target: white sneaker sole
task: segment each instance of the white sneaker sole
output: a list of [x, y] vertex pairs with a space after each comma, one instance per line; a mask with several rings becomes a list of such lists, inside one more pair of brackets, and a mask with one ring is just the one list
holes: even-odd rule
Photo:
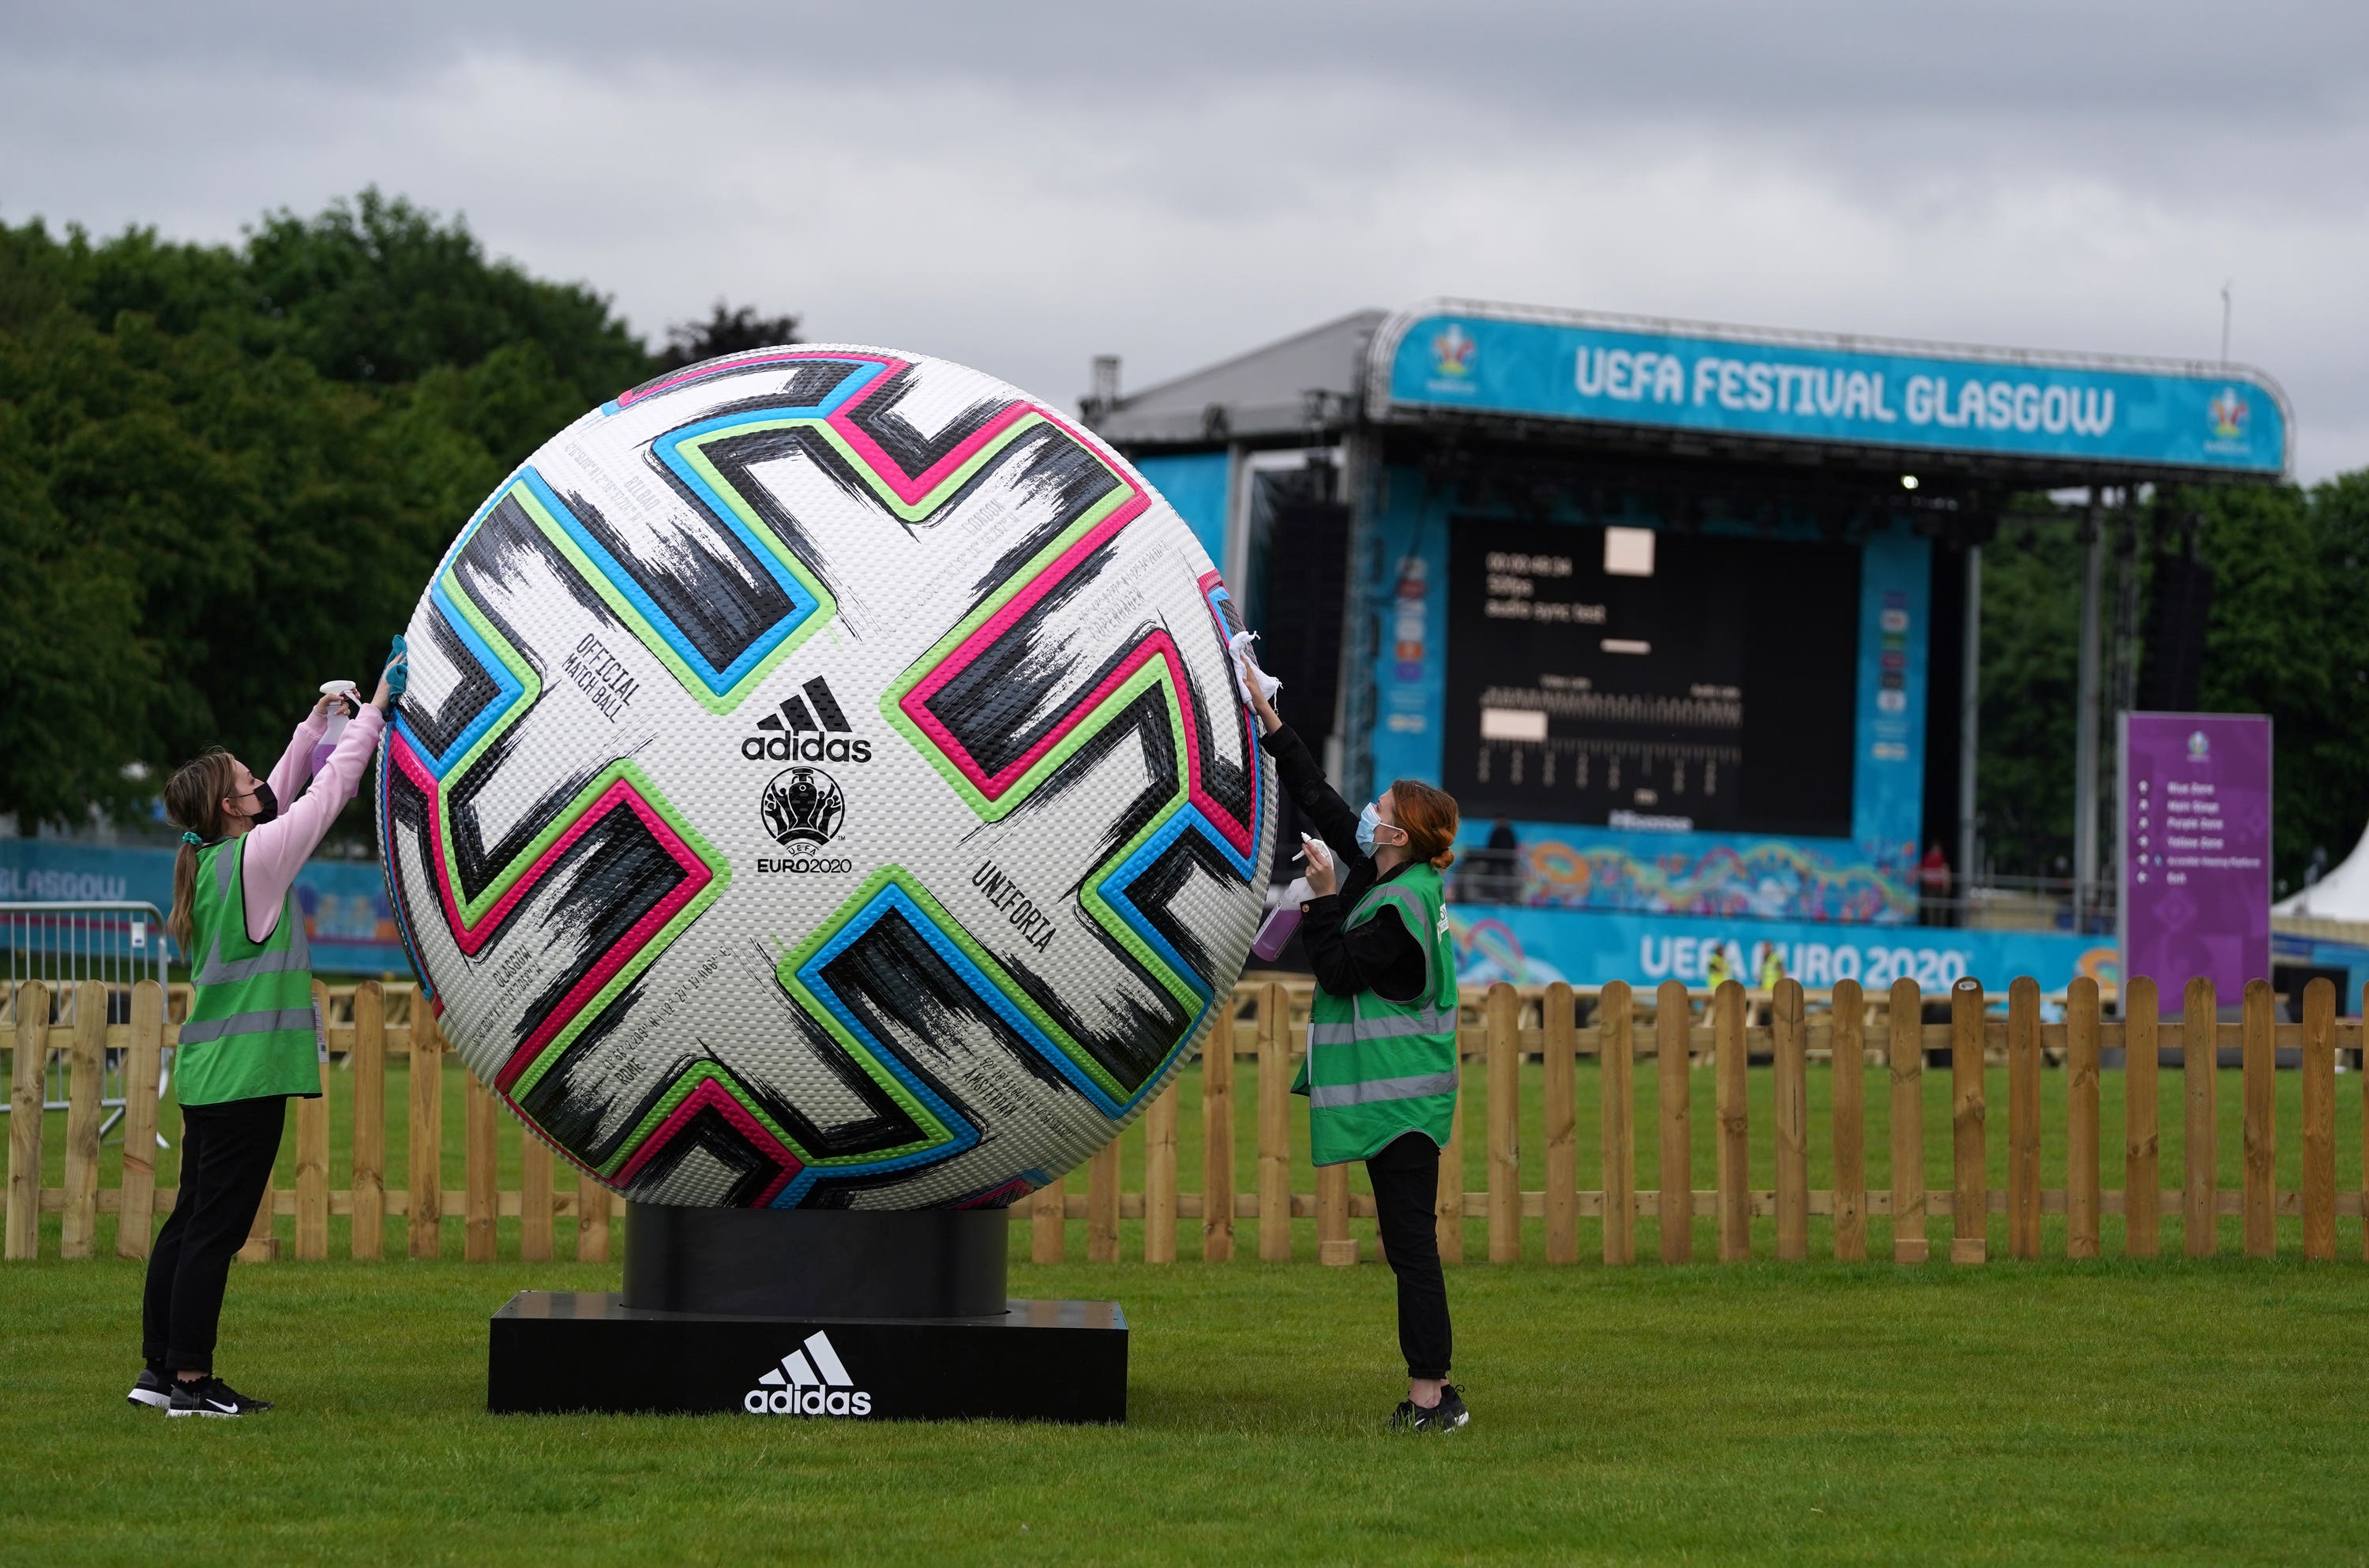
[[238, 1418], [244, 1413], [237, 1411], [227, 1411], [209, 1409], [194, 1410], [182, 1410], [167, 1409], [167, 1418], [179, 1418], [195, 1416], [215, 1418]]
[[169, 1395], [136, 1389], [127, 1394], [127, 1402], [135, 1405], [155, 1408], [166, 1408], [170, 1404]]

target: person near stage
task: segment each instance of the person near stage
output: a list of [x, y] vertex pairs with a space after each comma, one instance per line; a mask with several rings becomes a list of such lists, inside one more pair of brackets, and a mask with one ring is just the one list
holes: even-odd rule
[[1459, 810], [1452, 795], [1416, 781], [1401, 779], [1358, 813], [1333, 790], [1300, 738], [1282, 722], [1254, 668], [1243, 685], [1262, 725], [1261, 747], [1275, 761], [1285, 791], [1322, 841], [1308, 841], [1306, 875], [1312, 896], [1304, 905], [1299, 934], [1316, 979], [1307, 1052], [1293, 1091], [1309, 1095], [1313, 1162], [1321, 1166], [1363, 1160], [1371, 1180], [1383, 1246], [1397, 1284], [1399, 1335], [1410, 1388], [1390, 1421], [1394, 1431], [1449, 1432], [1467, 1425], [1470, 1410], [1449, 1378], [1453, 1338], [1434, 1218], [1441, 1152], [1451, 1136], [1457, 1091], [1457, 978], [1441, 874], [1453, 861]]
[[176, 1050], [174, 1089], [184, 1116], [178, 1197], [151, 1248], [143, 1298], [143, 1368], [128, 1398], [175, 1416], [239, 1417], [271, 1408], [269, 1402], [242, 1394], [215, 1374], [213, 1354], [230, 1262], [248, 1233], [280, 1143], [288, 1096], [317, 1097], [324, 1050], [303, 921], [293, 897], [295, 876], [355, 790], [379, 740], [404, 665], [399, 653], [309, 782], [310, 756], [342, 693], [324, 694], [265, 779], [218, 747], [178, 768], [164, 787], [166, 813], [183, 831], [174, 870], [174, 904], [166, 927], [189, 965], [194, 995]]

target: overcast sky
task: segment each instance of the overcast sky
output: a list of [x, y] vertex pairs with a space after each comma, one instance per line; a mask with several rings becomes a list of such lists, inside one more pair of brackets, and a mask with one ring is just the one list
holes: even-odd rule
[[1084, 389], [1090, 355], [1117, 351], [1135, 388], [1352, 309], [1446, 294], [1772, 326], [2211, 360], [2220, 353], [2222, 283], [2235, 280], [2234, 358], [2271, 371], [2295, 405], [2301, 478], [2369, 464], [2369, 2], [1960, 3], [1294, 4], [922, 6], [414, 0], [369, 7], [132, 0], [41, 6], [0, 0], [0, 215], [229, 240], [267, 207], [309, 210], [371, 183], [467, 220], [491, 248], [541, 274], [591, 281], [649, 338], [722, 297], [803, 315], [807, 337], [890, 344], [965, 360], [1064, 405]]

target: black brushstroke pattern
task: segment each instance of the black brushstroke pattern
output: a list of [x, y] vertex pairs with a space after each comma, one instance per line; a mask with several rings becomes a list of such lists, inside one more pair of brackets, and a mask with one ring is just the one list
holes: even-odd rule
[[411, 729], [424, 742], [430, 755], [441, 757], [499, 694], [499, 687], [448, 621], [441, 608], [432, 603], [428, 608], [425, 628], [427, 641], [459, 672], [459, 678], [441, 705], [430, 709], [423, 699], [408, 692], [401, 700], [402, 715]]
[[935, 435], [924, 438], [896, 408], [923, 378], [921, 367], [909, 364], [865, 391], [847, 412], [849, 421], [868, 435], [898, 464], [908, 477], [919, 476], [953, 452], [1012, 406], [1013, 398], [995, 395], [972, 403]]
[[[927, 705], [987, 773], [995, 774], [1015, 761], [1060, 724], [1073, 706], [1133, 657], [1155, 625], [1146, 623], [1113, 639], [1109, 651], [1091, 669], [1056, 654], [1047, 641], [1048, 625], [1061, 611], [1093, 589], [1101, 574], [1116, 559], [1116, 538], [1094, 548], [1031, 608], [929, 698]], [[1058, 691], [1070, 694], [1068, 703], [1047, 702]]]
[[[1139, 979], [1143, 996], [1108, 997], [1122, 1015], [1111, 1025], [1091, 1028], [1064, 999], [1065, 988], [1035, 971], [1025, 952], [999, 956], [1005, 967], [1039, 1007], [1130, 1093], [1162, 1064], [1192, 1019], [1137, 957], [1091, 917], [1082, 915], [1077, 924]], [[1055, 808], [1063, 793], [1086, 780], [1114, 750], [1132, 746], [1143, 760], [1145, 785], [1107, 824], [1086, 864], [1094, 868], [1063, 892], [1075, 904], [1087, 880], [1100, 875], [1120, 849], [1159, 816], [1180, 794], [1177, 759], [1165, 696], [1156, 688], [1141, 693], [1070, 756], [1005, 821], [1009, 824], [1030, 814]]]
[[967, 615], [982, 604], [1098, 503], [1121, 487], [1121, 482], [1097, 455], [1059, 427], [1046, 423], [1030, 428], [1007, 449], [1013, 459], [1024, 459], [1027, 466], [1014, 483], [1033, 499], [1051, 497], [1052, 515], [1002, 553], [975, 581]]
[[578, 522], [601, 544], [715, 670], [724, 670], [795, 611], [795, 601], [749, 544], [704, 504], [673, 515], [672, 547], [662, 551], [639, 550], [584, 496], [571, 491], [563, 498]]
[[[1049, 1087], [1067, 1087], [1068, 1081], [960, 978], [899, 910], [888, 910], [861, 935], [824, 966], [821, 976], [876, 1040], [885, 1047], [897, 1037], [889, 1025], [900, 1025], [910, 1036], [936, 1046], [956, 1036], [964, 1023], [984, 1030], [1026, 1072]], [[922, 1074], [935, 1091], [976, 1126], [978, 1120], [934, 1074]]]
[[1187, 830], [1138, 876], [1127, 890], [1127, 897], [1206, 986], [1211, 983], [1218, 965], [1201, 933], [1183, 924], [1172, 905], [1197, 869], [1220, 885], [1240, 881], [1242, 874], [1202, 833]]
[[[786, 402], [802, 407], [818, 405], [842, 382], [866, 366], [858, 363], [822, 360], [790, 361], [784, 382], [777, 391], [748, 402], [762, 406]], [[721, 381], [745, 376], [784, 372], [785, 362], [776, 360], [721, 367], [684, 385], [685, 390], [709, 387]], [[640, 384], [623, 395], [627, 405], [647, 395], [667, 380], [681, 372], [669, 371]], [[712, 412], [724, 412], [745, 404], [723, 406]]]
[[[1186, 721], [1196, 729], [1203, 791], [1235, 820], [1248, 829], [1253, 820], [1253, 781], [1248, 768], [1225, 753], [1215, 725], [1230, 722], [1237, 726], [1232, 738], [1235, 748], [1248, 743], [1241, 729], [1241, 715], [1229, 671], [1226, 702], [1210, 704], [1198, 686], [1191, 661], [1184, 658], [1179, 639]], [[1235, 880], [1248, 880], [1243, 872], [1231, 870]]]
[[[397, 852], [398, 844], [408, 847], [416, 863], [426, 868], [430, 863], [429, 821], [433, 805], [426, 792], [388, 756], [380, 762], [387, 776], [389, 842], [383, 847], [391, 874], [386, 878], [392, 907], [404, 930], [413, 933], [414, 958], [424, 967], [428, 958], [419, 948], [418, 934], [423, 929], [411, 906]], [[433, 974], [422, 975], [431, 989], [441, 989]], [[441, 900], [434, 898], [431, 888], [430, 902], [441, 921]]]
[[[589, 824], [512, 908], [503, 923], [504, 930], [540, 927], [552, 933], [552, 949], [568, 949], [568, 956], [528, 1004], [521, 1027], [531, 1032], [554, 1012], [569, 990], [622, 942], [630, 928], [684, 884], [689, 875], [631, 807], [619, 801]], [[480, 966], [494, 958], [499, 937], [478, 953]]]
[[719, 1207], [753, 1207], [782, 1173], [771, 1156], [752, 1144], [715, 1105], [703, 1105], [640, 1167], [625, 1189], [628, 1197], [646, 1197], [662, 1191], [666, 1183], [695, 1150], [704, 1150], [734, 1175]]
[[627, 1022], [645, 997], [646, 973], [630, 983], [608, 1006], [589, 1020], [516, 1104], [560, 1146], [585, 1163], [599, 1168], [615, 1154], [626, 1136], [644, 1117], [691, 1061], [685, 1057], [646, 1082], [641, 1104], [629, 1112], [605, 1139], [600, 1131], [618, 1089], [613, 1077], [585, 1081], [578, 1076], [589, 1072], [602, 1043]]
[[478, 797], [496, 782], [521, 740], [525, 727], [516, 723], [501, 732], [465, 771], [447, 777], [445, 788], [449, 810], [450, 846], [464, 901], [473, 901], [524, 852], [608, 764], [604, 761], [589, 762], [558, 777], [496, 842], [486, 845], [477, 807]]
[[601, 626], [620, 632], [624, 630], [603, 598], [580, 576], [574, 563], [539, 530], [513, 492], [506, 496], [485, 519], [453, 563], [452, 570], [477, 608], [542, 677], [548, 673], [525, 637], [498, 611], [487, 587], [494, 584], [522, 588], [532, 578], [526, 565], [540, 557], [549, 576]]

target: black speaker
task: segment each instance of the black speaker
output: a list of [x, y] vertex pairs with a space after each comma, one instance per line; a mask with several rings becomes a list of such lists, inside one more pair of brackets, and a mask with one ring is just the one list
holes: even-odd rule
[[1264, 669], [1285, 683], [1278, 703], [1284, 715], [1320, 761], [1334, 714], [1342, 649], [1349, 508], [1335, 500], [1296, 496], [1278, 498], [1275, 509], [1258, 657]]
[[2158, 550], [2153, 564], [2151, 608], [2136, 702], [2145, 712], [2192, 712], [2196, 705], [2214, 582], [2212, 567], [2183, 551]]

